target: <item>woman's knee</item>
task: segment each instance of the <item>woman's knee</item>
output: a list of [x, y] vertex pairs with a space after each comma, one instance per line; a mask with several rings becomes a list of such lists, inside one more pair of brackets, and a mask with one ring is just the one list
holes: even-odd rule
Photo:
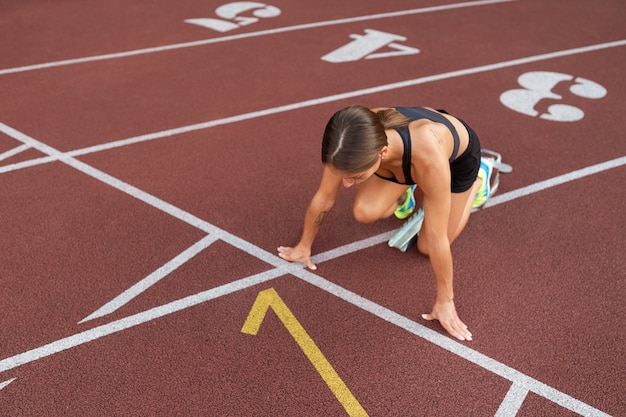
[[377, 213], [372, 212], [371, 208], [366, 205], [354, 203], [353, 212], [354, 217], [358, 222], [368, 224], [366, 223], [371, 223], [381, 218], [375, 214]]
[[368, 223], [372, 223], [380, 219], [388, 217], [393, 213], [393, 210], [382, 210], [378, 205], [374, 204], [369, 204], [363, 201], [355, 201], [353, 208], [353, 213], [354, 217], [358, 222], [367, 224]]

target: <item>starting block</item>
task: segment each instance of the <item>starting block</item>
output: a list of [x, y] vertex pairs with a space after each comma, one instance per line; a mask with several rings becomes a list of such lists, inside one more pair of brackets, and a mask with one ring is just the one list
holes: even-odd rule
[[403, 252], [405, 252], [411, 244], [413, 239], [416, 238], [421, 228], [424, 218], [424, 211], [423, 206], [405, 222], [403, 226], [396, 231], [389, 240], [388, 245], [396, 248]]
[[[424, 210], [422, 205], [419, 210], [408, 219], [392, 236], [388, 242], [388, 246], [397, 248], [404, 253], [417, 237], [421, 228], [424, 218]], [[491, 185], [489, 197], [493, 196], [497, 191], [499, 184], [499, 173], [512, 173], [512, 166], [502, 162], [502, 155], [491, 150], [481, 149], [481, 159], [489, 159], [493, 168], [491, 179]], [[478, 208], [472, 210], [475, 211], [480, 209]]]

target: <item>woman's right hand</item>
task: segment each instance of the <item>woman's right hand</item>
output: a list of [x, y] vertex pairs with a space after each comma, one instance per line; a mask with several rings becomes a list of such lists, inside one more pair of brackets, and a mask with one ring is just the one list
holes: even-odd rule
[[293, 248], [281, 246], [277, 248], [279, 257], [287, 261], [294, 262], [301, 262], [305, 264], [307, 268], [313, 270], [317, 269], [316, 265], [311, 261], [310, 250], [304, 249], [299, 245]]

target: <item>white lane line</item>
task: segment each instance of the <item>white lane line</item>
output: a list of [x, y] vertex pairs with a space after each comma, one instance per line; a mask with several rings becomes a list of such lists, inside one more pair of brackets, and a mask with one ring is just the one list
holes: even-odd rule
[[274, 107], [266, 109], [180, 127], [111, 142], [103, 144], [66, 153], [71, 156], [76, 156], [142, 142], [234, 123], [305, 108], [361, 96], [384, 92], [469, 75], [546, 60], [622, 46], [626, 45], [626, 39], [618, 41], [564, 50], [481, 66], [448, 72], [367, 88], [337, 94]]
[[0, 75], [10, 74], [76, 64], [113, 59], [117, 59], [147, 54], [207, 45], [211, 44], [282, 33], [293, 31], [311, 29], [335, 25], [347, 24], [357, 22], [404, 16], [463, 8], [510, 2], [518, 0], [481, 0], [483, 1], [467, 2], [392, 12], [375, 14], [349, 18], [338, 19], [313, 23], [296, 25], [286, 27], [226, 36], [222, 37], [182, 43], [157, 47], [146, 48], [123, 52], [106, 54], [88, 57], [64, 60], [52, 62], [5, 69], [0, 70]]
[[392, 235], [394, 231], [389, 231], [358, 241], [347, 244], [311, 257], [312, 263], [321, 263], [327, 261], [355, 252], [377, 245], [384, 242], [387, 242]]
[[[485, 204], [481, 210], [533, 194], [552, 187], [571, 181], [589, 176], [622, 166], [626, 164], [626, 155], [609, 161], [573, 171], [569, 173], [536, 183], [492, 197]], [[396, 230], [391, 230], [362, 240], [350, 243], [316, 255], [311, 258], [314, 263], [321, 263], [386, 242], [387, 242]]]
[[[184, 263], [218, 239], [215, 235], [208, 235], [150, 275], [145, 278], [80, 322], [81, 323], [109, 314], [121, 307]], [[568, 182], [621, 166], [626, 164], [626, 156], [578, 170], [547, 180], [536, 183], [492, 198], [488, 202], [498, 199], [495, 203], [485, 204], [484, 209], [493, 206], [519, 198]], [[389, 231], [335, 248], [312, 257], [313, 263], [321, 263], [386, 242], [394, 231]]]
[[3, 153], [0, 153], [0, 161], [4, 160], [25, 151], [31, 147], [27, 146], [29, 145], [23, 144]]
[[485, 208], [493, 206], [528, 195], [559, 185], [614, 168], [621, 166], [626, 164], [626, 155], [615, 159], [570, 172], [565, 174], [532, 184], [528, 186], [502, 194], [494, 196], [487, 201], [484, 206]]
[[218, 236], [208, 235], [203, 238], [149, 275], [135, 284], [79, 322], [79, 324], [110, 314], [123, 306], [139, 295], [184, 264], [209, 246], [213, 243], [218, 240]]
[[74, 157], [158, 139], [165, 138], [186, 133], [239, 122], [305, 108], [351, 98], [394, 90], [443, 80], [516, 66], [535, 62], [622, 46], [626, 45], [626, 40], [612, 42], [565, 50], [470, 68], [422, 77], [409, 80], [382, 85], [303, 101], [299, 102], [241, 114], [185, 126], [165, 130], [110, 142], [63, 153], [59, 152], [57, 156], [49, 156], [15, 164], [0, 167], [0, 174], [53, 161], [62, 156]]
[[0, 167], [0, 174], [4, 173], [18, 170], [47, 163], [57, 161], [59, 158], [48, 156], [44, 156], [46, 157], [41, 157], [16, 163], [6, 165]]
[[509, 390], [507, 403], [515, 399], [520, 400], [522, 386], [527, 391], [532, 391], [566, 408], [585, 416], [600, 416], [604, 417], [608, 415], [580, 401], [462, 344], [363, 297], [293, 264], [289, 264], [288, 268], [276, 268], [254, 275], [156, 307], [58, 340], [34, 349], [0, 360], [0, 373], [98, 339], [183, 310], [251, 287], [290, 273], [302, 280], [359, 308], [401, 328], [514, 383], [519, 386], [512, 394]]
[[[185, 212], [146, 193], [116, 179], [66, 155], [0, 122], [0, 131], [41, 151], [58, 157], [61, 161], [101, 181], [111, 185], [149, 204], [178, 218], [209, 232], [218, 232], [240, 249], [271, 264], [285, 266], [170, 303], [75, 335], [6, 359], [0, 362], [0, 373], [15, 367], [67, 349], [192, 306], [202, 302], [222, 296], [290, 272], [296, 276], [371, 313], [376, 315], [489, 370], [512, 381], [521, 384], [530, 390], [562, 406], [583, 415], [594, 416], [606, 416], [606, 414], [563, 393], [490, 358], [404, 317], [313, 274], [294, 264], [288, 264], [276, 257]], [[322, 260], [361, 249], [360, 244], [349, 244], [318, 256]], [[364, 249], [383, 240], [390, 233], [384, 233], [361, 241]], [[588, 175], [622, 165], [609, 162], [584, 172]], [[554, 186], [548, 181], [544, 181], [544, 186]], [[528, 194], [520, 193], [519, 197]]]
[[[254, 275], [205, 291], [123, 318], [58, 340], [34, 349], [0, 360], [0, 373], [63, 351], [95, 340], [133, 327], [214, 299], [272, 280], [296, 268], [276, 268]], [[207, 324], [207, 331], [210, 331], [210, 324]]]
[[[604, 413], [497, 361], [402, 316], [305, 270], [301, 265], [289, 264], [251, 244], [241, 244], [242, 240], [231, 235], [230, 240], [239, 243], [238, 248], [258, 258], [262, 255], [270, 263], [281, 267], [175, 301], [167, 304], [57, 341], [18, 355], [0, 361], [0, 372], [2, 372], [70, 348], [207, 301], [229, 294], [289, 273], [400, 327], [511, 381], [515, 382], [564, 407], [583, 415], [594, 416], [607, 416]], [[169, 204], [78, 161], [63, 155], [58, 151], [5, 125], [0, 123], [0, 131], [46, 153], [58, 156], [61, 161], [100, 180], [134, 196], [159, 209], [197, 224], [203, 230], [218, 231], [226, 237], [229, 235]], [[316, 258], [318, 262], [331, 259], [381, 243], [389, 236], [387, 232], [319, 254]], [[584, 172], [588, 175], [615, 167], [616, 163], [608, 163]], [[541, 183], [550, 185], [550, 181], [545, 181]], [[252, 248], [254, 252], [249, 252], [247, 248]], [[527, 194], [520, 193], [517, 198]]]
[[497, 411], [494, 417], [515, 417], [517, 414], [529, 391], [529, 390], [515, 383], [513, 383], [506, 395], [503, 401]]
[[2, 390], [4, 388], [16, 379], [17, 378], [13, 378], [11, 379], [10, 379], [1, 383], [0, 384], [0, 390]]
[[98, 339], [183, 310], [211, 300], [226, 296], [290, 273], [302, 280], [316, 287], [446, 350], [514, 383], [518, 388], [506, 395], [514, 398], [505, 401], [519, 400], [521, 387], [527, 391], [532, 391], [566, 408], [585, 416], [609, 417], [605, 413], [499, 362], [456, 341], [333, 283], [291, 263], [288, 268], [276, 268], [193, 295], [185, 297], [157, 307], [66, 337], [34, 349], [0, 360], [0, 373]]
[[585, 416], [595, 416], [610, 417], [609, 415], [518, 371], [444, 335], [428, 328], [397, 313], [327, 280], [304, 269], [291, 272], [298, 278], [382, 319], [403, 329], [477, 365], [495, 374], [522, 386], [566, 408]]
[[[235, 247], [276, 267], [288, 265], [285, 261], [270, 253], [246, 241], [220, 229], [201, 219], [149, 194], [62, 153], [0, 122], [0, 131], [37, 149], [58, 158], [67, 164], [94, 178], [142, 201], [151, 206], [221, 239]], [[564, 177], [569, 181], [619, 166], [624, 164], [626, 157], [622, 157], [603, 163], [531, 185], [490, 199], [497, 201], [485, 204], [485, 208], [527, 195], [529, 190], [536, 192], [563, 182]], [[319, 254], [314, 257], [314, 262], [320, 262], [355, 250], [359, 250], [385, 241], [391, 232], [386, 232], [359, 242], [346, 245], [329, 252]]]
[[85, 174], [95, 179], [135, 198], [192, 226], [211, 234], [237, 248], [273, 266], [278, 267], [288, 265], [289, 263], [255, 245], [225, 231], [177, 207], [95, 168], [71, 157], [3, 123], [0, 123], [0, 131], [13, 138], [27, 144], [36, 149], [51, 156]]

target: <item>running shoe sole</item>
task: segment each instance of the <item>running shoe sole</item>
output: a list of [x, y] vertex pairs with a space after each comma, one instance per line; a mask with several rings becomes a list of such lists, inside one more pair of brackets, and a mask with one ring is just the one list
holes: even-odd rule
[[411, 217], [406, 221], [404, 225], [393, 234], [388, 243], [389, 247], [394, 247], [403, 252], [405, 252], [411, 244], [413, 239], [417, 236], [421, 228], [424, 218], [424, 210], [421, 206], [420, 209]]

